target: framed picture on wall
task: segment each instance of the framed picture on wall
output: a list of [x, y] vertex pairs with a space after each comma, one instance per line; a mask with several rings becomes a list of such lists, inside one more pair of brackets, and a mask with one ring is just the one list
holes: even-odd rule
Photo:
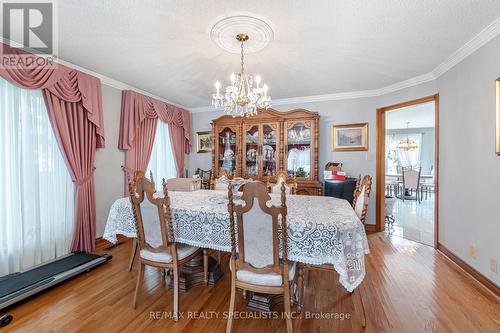
[[197, 132], [196, 136], [197, 146], [197, 153], [207, 153], [211, 152], [213, 148], [212, 135], [211, 131], [200, 131], [202, 132]]
[[357, 124], [332, 125], [332, 131], [331, 135], [332, 145], [332, 151], [368, 151], [368, 123], [355, 123]]
[[500, 156], [500, 78], [497, 78], [496, 83], [496, 154]]

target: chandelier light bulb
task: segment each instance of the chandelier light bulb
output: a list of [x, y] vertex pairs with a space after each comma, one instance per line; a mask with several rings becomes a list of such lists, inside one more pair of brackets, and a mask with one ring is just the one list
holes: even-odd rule
[[234, 83], [236, 79], [235, 73], [233, 71], [230, 76], [231, 83], [232, 81]]
[[261, 81], [261, 79], [260, 75], [256, 75], [255, 80], [256, 84], [256, 88], [259, 89], [259, 85]]
[[264, 93], [264, 97], [267, 97], [267, 93], [268, 87], [265, 83], [263, 86]]
[[220, 95], [219, 91], [220, 93], [220, 86], [221, 86], [219, 81], [216, 81], [215, 85], [216, 89], [216, 95], [218, 96]]

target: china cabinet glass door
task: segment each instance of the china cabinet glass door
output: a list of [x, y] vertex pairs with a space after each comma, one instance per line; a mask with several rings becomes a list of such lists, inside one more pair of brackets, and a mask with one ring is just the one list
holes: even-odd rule
[[228, 174], [234, 176], [236, 168], [236, 162], [235, 155], [237, 151], [237, 132], [229, 127], [225, 127], [218, 130], [218, 144], [217, 149], [218, 169], [220, 173], [223, 170], [227, 170]]
[[278, 169], [277, 160], [278, 162], [278, 152], [277, 150], [279, 146], [278, 143], [278, 124], [262, 124], [262, 146], [261, 150], [262, 160], [262, 166], [260, 172], [261, 176], [267, 176], [268, 174], [271, 176], [275, 176]]
[[244, 166], [244, 170], [243, 172], [246, 177], [258, 176], [260, 160], [260, 137], [259, 124], [249, 125], [245, 126], [244, 137], [245, 137], [244, 152], [243, 157], [245, 161]]
[[293, 123], [286, 123], [285, 130], [286, 148], [287, 156], [286, 160], [288, 176], [292, 177], [295, 176], [298, 178], [309, 178], [311, 175], [311, 161], [312, 155], [311, 132], [311, 125], [305, 122], [295, 122]]

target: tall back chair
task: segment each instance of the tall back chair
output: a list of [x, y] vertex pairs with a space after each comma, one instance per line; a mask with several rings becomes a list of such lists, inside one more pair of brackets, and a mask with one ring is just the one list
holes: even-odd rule
[[421, 167], [415, 170], [410, 168], [403, 168], [402, 172], [403, 178], [403, 185], [402, 198], [404, 202], [405, 196], [406, 191], [410, 191], [411, 194], [415, 190], [416, 199], [419, 203], [421, 200], [420, 177], [421, 175]]
[[[132, 306], [136, 309], [138, 291], [144, 278], [145, 265], [156, 267], [162, 269], [169, 269], [173, 270], [174, 287], [174, 296], [173, 317], [176, 322], [178, 318], [179, 266], [189, 261], [200, 253], [201, 249], [183, 244], [176, 244], [175, 237], [171, 215], [170, 198], [168, 194], [167, 183], [163, 179], [163, 196], [155, 196], [154, 184], [146, 178], [141, 178], [136, 181], [135, 191], [132, 184], [129, 180], [129, 187], [130, 197], [135, 224], [140, 257], [140, 268]], [[206, 250], [203, 250], [204, 262], [205, 284], [208, 284], [208, 256]]]
[[212, 178], [212, 171], [210, 170], [202, 170], [201, 168], [197, 168], [195, 172], [195, 175], [197, 175], [200, 177], [201, 181], [201, 189], [210, 189], [210, 185]]
[[365, 223], [367, 210], [368, 207], [369, 197], [371, 190], [372, 181], [372, 177], [368, 175], [365, 175], [357, 187], [354, 197], [353, 203], [353, 207], [356, 214], [363, 224]]
[[[290, 281], [295, 281], [296, 264], [289, 263], [287, 259], [287, 225], [286, 218], [287, 212], [285, 183], [281, 184], [281, 205], [268, 207], [266, 203], [271, 200], [265, 184], [258, 182], [252, 182], [245, 185], [242, 197], [244, 205], [235, 205], [233, 199], [233, 191], [230, 183], [228, 189], [231, 240], [232, 248], [230, 265], [232, 277], [229, 315], [226, 332], [232, 332], [236, 287], [244, 290], [269, 294], [284, 294], [284, 307], [286, 314], [286, 325], [288, 333], [292, 333], [291, 310], [291, 286]], [[280, 257], [280, 240], [282, 245], [282, 257]], [[281, 221], [281, 238], [279, 231]]]
[[282, 185], [284, 183], [285, 187], [286, 194], [296, 194], [297, 184], [295, 175], [292, 179], [289, 179], [286, 171], [282, 170], [278, 171], [275, 177], [276, 179], [276, 183], [274, 183], [274, 184], [270, 182], [270, 175], [268, 172], [267, 177], [267, 186], [269, 193], [280, 193]]
[[219, 178], [213, 178], [211, 181], [210, 185], [210, 189], [215, 190], [227, 190], [227, 186], [228, 184], [232, 178], [227, 171], [228, 170], [223, 169], [219, 174]]

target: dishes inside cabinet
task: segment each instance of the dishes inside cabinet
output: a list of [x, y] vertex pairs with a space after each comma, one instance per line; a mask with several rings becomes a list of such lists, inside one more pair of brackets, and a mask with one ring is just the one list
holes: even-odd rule
[[249, 149], [246, 154], [247, 161], [251, 162], [255, 162], [257, 158], [257, 153], [256, 149]]

